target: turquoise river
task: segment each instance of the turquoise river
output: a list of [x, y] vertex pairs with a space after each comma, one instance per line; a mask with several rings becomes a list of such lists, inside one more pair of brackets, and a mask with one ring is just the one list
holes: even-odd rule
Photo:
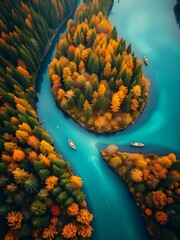
[[[36, 106], [38, 115], [40, 121], [46, 120], [43, 126], [49, 133], [54, 140], [54, 144], [57, 152], [62, 155], [65, 161], [69, 161], [74, 174], [80, 176], [83, 180], [83, 191], [85, 192], [89, 210], [94, 214], [93, 227], [94, 229], [92, 237], [93, 240], [146, 240], [150, 239], [146, 231], [145, 225], [140, 212], [128, 189], [120, 179], [107, 165], [102, 159], [99, 151], [110, 144], [114, 144], [118, 145], [120, 150], [125, 151], [132, 151], [129, 143], [133, 141], [139, 141], [145, 143], [142, 153], [153, 153], [164, 154], [173, 152], [180, 158], [180, 129], [179, 125], [180, 111], [179, 103], [180, 97], [180, 72], [179, 68], [180, 58], [180, 30], [176, 21], [174, 10], [176, 0], [161, 0], [155, 1], [133, 0], [115, 0], [109, 16], [111, 23], [117, 27], [119, 36], [125, 38], [128, 43], [132, 43], [133, 49], [138, 57], [142, 59], [145, 54], [149, 59], [149, 65], [144, 67], [145, 76], [149, 78], [151, 82], [148, 103], [146, 108], [136, 122], [124, 131], [111, 134], [104, 134], [100, 135], [89, 132], [78, 125], [58, 108], [53, 98], [50, 87], [50, 82], [48, 78], [48, 65], [52, 59], [54, 50], [59, 38], [59, 33], [55, 38], [47, 55], [42, 64], [38, 75], [37, 94], [37, 102]], [[68, 138], [72, 138], [77, 147], [77, 151], [73, 151], [69, 146], [67, 142]]]

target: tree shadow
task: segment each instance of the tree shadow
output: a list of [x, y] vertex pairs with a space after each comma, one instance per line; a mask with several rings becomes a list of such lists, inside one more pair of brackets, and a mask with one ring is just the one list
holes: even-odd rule
[[178, 25], [180, 29], [180, 4], [176, 4], [174, 7], [174, 12], [177, 24], [178, 24]]

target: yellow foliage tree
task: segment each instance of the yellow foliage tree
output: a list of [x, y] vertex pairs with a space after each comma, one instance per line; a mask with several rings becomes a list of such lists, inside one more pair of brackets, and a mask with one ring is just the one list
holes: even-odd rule
[[99, 96], [105, 93], [106, 89], [105, 85], [102, 83], [99, 85], [98, 92], [98, 94]]
[[43, 154], [48, 155], [50, 153], [54, 152], [54, 147], [44, 140], [43, 139], [40, 143], [40, 150]]
[[63, 98], [65, 94], [65, 92], [61, 87], [58, 91], [58, 96], [57, 97], [59, 101], [60, 99], [60, 102]]
[[70, 182], [75, 186], [73, 187], [78, 188], [82, 187], [82, 179], [78, 176], [74, 176], [74, 175], [70, 177]]
[[25, 22], [26, 26], [31, 30], [33, 29], [32, 25], [29, 19], [27, 18], [26, 17]]
[[109, 161], [109, 165], [114, 168], [116, 168], [120, 166], [122, 162], [121, 158], [118, 156], [114, 156], [116, 157], [112, 157]]
[[23, 143], [26, 143], [29, 136], [29, 135], [26, 131], [18, 130], [16, 132], [16, 136], [19, 141]]
[[46, 178], [45, 182], [46, 186], [46, 188], [48, 191], [52, 191], [54, 188], [54, 187], [58, 185], [58, 177], [54, 176], [48, 176], [50, 177]]
[[51, 160], [47, 157], [41, 153], [41, 155], [40, 153], [38, 157], [41, 162], [48, 167], [50, 167], [51, 163]]
[[15, 149], [17, 149], [18, 145], [17, 147], [17, 143], [11, 142], [5, 142], [4, 145], [5, 150], [9, 152], [11, 152]]
[[110, 153], [115, 153], [118, 149], [119, 148], [115, 145], [109, 145], [106, 149], [107, 152]]
[[89, 110], [90, 110], [91, 112], [92, 108], [89, 102], [87, 101], [89, 100], [85, 100], [85, 103], [84, 101], [83, 107], [84, 111]]
[[135, 85], [133, 88], [133, 93], [137, 96], [141, 96], [141, 87], [139, 85]]
[[157, 161], [159, 164], [166, 168], [170, 168], [171, 164], [172, 166], [172, 161], [166, 156], [161, 156], [163, 157], [159, 157]]
[[85, 70], [85, 66], [83, 61], [81, 60], [78, 66], [79, 72], [84, 72]]
[[12, 171], [12, 173], [14, 177], [15, 182], [18, 184], [23, 184], [25, 181], [29, 176], [28, 171], [27, 173], [24, 169], [16, 168]]
[[71, 73], [73, 73], [77, 70], [77, 66], [75, 62], [71, 61], [69, 64], [69, 67], [71, 71]]
[[136, 111], [137, 111], [138, 106], [139, 108], [139, 103], [137, 99], [135, 98], [134, 97], [131, 101], [130, 108], [131, 110]]
[[114, 93], [112, 97], [111, 106], [111, 107], [112, 112], [118, 112], [120, 107], [120, 103], [121, 103], [120, 99], [117, 93]]
[[64, 67], [63, 72], [63, 77], [64, 79], [68, 77], [69, 76], [71, 76], [71, 71], [69, 67]]
[[20, 72], [26, 77], [30, 79], [31, 77], [31, 76], [27, 70], [20, 66], [19, 67], [18, 65], [17, 70]]
[[142, 171], [140, 169], [134, 168], [131, 172], [131, 177], [134, 182], [141, 182], [143, 178], [142, 179], [143, 174], [142, 176]]
[[27, 123], [23, 122], [23, 123], [18, 125], [19, 129], [19, 130], [26, 131], [29, 135], [32, 134], [32, 129], [31, 128]]
[[107, 62], [104, 68], [104, 76], [107, 78], [111, 77], [111, 65], [108, 61], [108, 64]]
[[77, 83], [80, 85], [85, 85], [86, 81], [86, 79], [84, 75], [78, 75], [77, 79]]
[[81, 59], [84, 61], [86, 61], [88, 57], [89, 53], [88, 49], [86, 49], [82, 51], [81, 55]]

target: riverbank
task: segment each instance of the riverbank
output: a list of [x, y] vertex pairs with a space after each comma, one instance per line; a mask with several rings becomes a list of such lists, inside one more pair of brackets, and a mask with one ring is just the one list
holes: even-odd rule
[[147, 230], [154, 240], [171, 239], [177, 239], [179, 234], [177, 224], [180, 218], [180, 214], [178, 205], [180, 200], [179, 201], [180, 187], [179, 189], [180, 180], [179, 176], [180, 160], [176, 160], [176, 156], [172, 154], [160, 157], [154, 154], [148, 155], [143, 155], [140, 153], [135, 153], [117, 152], [117, 147], [114, 145], [109, 145], [106, 150], [101, 151], [102, 157], [113, 170], [118, 174], [128, 187], [134, 198], [139, 209], [146, 223]]

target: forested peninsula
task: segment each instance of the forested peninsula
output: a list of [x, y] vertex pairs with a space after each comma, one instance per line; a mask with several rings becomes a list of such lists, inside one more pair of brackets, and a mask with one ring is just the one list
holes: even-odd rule
[[49, 67], [49, 73], [52, 83], [52, 91], [59, 106], [75, 120], [84, 127], [92, 131], [100, 133], [107, 132], [111, 132], [124, 129], [136, 119], [143, 110], [147, 102], [149, 84], [149, 80], [143, 75], [142, 60], [137, 58], [131, 48], [131, 43], [127, 47], [124, 38], [118, 38], [116, 27], [112, 27], [107, 18], [108, 11], [102, 11], [101, 6], [97, 0], [91, 3], [87, 4], [82, 4], [76, 9], [74, 20], [70, 19], [68, 22], [66, 31], [59, 41], [54, 58]]
[[102, 157], [107, 163], [121, 178], [129, 188], [139, 208], [146, 223], [147, 230], [154, 240], [178, 240], [180, 233], [179, 227], [180, 221], [180, 160], [177, 160], [175, 154], [171, 153], [166, 156], [159, 156], [152, 154], [144, 155], [140, 153], [127, 153], [118, 151], [118, 147], [115, 145], [109, 145], [106, 149], [101, 151]]
[[52, 139], [47, 132], [40, 125], [35, 109], [35, 87], [37, 70], [55, 32], [60, 25], [76, 7], [76, 2], [73, 0], [34, 0], [18, 1], [5, 0], [0, 2], [0, 86], [0, 150], [1, 154], [0, 165], [0, 190], [1, 194], [0, 203], [0, 238], [5, 240], [14, 239], [67, 239], [75, 237], [78, 239], [87, 239], [91, 236], [92, 230], [90, 223], [94, 216], [87, 210], [85, 196], [81, 190], [82, 182], [81, 178], [72, 174], [69, 164], [63, 161], [62, 157], [55, 152]]

